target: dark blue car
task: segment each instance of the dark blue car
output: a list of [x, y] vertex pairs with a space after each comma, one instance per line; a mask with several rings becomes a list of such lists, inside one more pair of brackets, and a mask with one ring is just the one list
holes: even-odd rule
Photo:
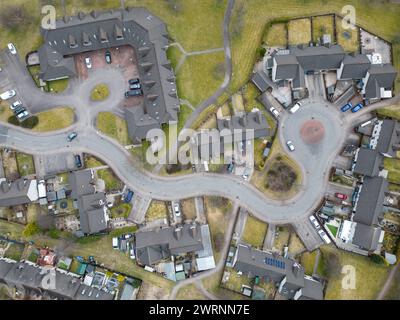
[[130, 190], [129, 190], [127, 194], [124, 198], [124, 201], [125, 203], [129, 203], [131, 201], [134, 194], [134, 192]]
[[352, 104], [350, 103], [345, 104], [341, 109], [341, 112], [345, 112], [352, 108]]
[[358, 104], [350, 110], [353, 112], [354, 113], [358, 111], [363, 108], [363, 105], [360, 103]]

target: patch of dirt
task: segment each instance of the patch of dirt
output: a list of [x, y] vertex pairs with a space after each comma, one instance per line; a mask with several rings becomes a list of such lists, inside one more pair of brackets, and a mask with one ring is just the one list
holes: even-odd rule
[[167, 300], [169, 295], [168, 291], [163, 288], [150, 284], [146, 282], [142, 282], [142, 283], [141, 287], [137, 296], [137, 300]]
[[302, 126], [300, 130], [300, 134], [304, 142], [308, 144], [316, 144], [322, 141], [323, 138], [325, 134], [325, 129], [323, 125], [320, 121], [313, 119], [306, 121]]

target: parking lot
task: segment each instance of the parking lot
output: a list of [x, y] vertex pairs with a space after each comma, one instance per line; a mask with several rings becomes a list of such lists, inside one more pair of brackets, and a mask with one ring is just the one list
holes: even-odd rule
[[[121, 70], [126, 81], [126, 91], [129, 90], [128, 80], [130, 79], [139, 77], [136, 54], [134, 48], [128, 45], [124, 46], [107, 49], [105, 49], [75, 55], [75, 64], [78, 75], [79, 78], [84, 80], [88, 78], [90, 73], [91, 72], [97, 69], [112, 67], [113, 68], [117, 68]], [[123, 106], [129, 106], [141, 104], [143, 97], [130, 97], [124, 100]], [[111, 63], [107, 64], [105, 56], [107, 50], [111, 53]], [[86, 58], [90, 58], [91, 62], [91, 68], [88, 68], [85, 61]]]

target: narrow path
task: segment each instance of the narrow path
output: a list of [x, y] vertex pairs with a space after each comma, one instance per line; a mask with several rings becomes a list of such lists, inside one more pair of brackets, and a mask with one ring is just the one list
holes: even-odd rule
[[225, 258], [227, 255], [229, 250], [230, 242], [239, 209], [239, 205], [236, 201], [232, 208], [230, 216], [230, 220], [225, 232], [223, 250], [222, 248], [220, 258], [215, 268], [207, 271], [202, 272], [200, 275], [180, 281], [173, 288], [169, 296], [169, 300], [175, 300], [177, 294], [180, 289], [190, 284], [195, 284], [203, 279], [208, 277], [214, 274], [222, 271], [225, 265]]
[[174, 42], [169, 45], [170, 46], [176, 46], [180, 50], [183, 55], [188, 56], [198, 55], [207, 54], [213, 53], [221, 51], [224, 51], [224, 48], [214, 48], [210, 49], [187, 52], [179, 42]]
[[202, 281], [200, 280], [194, 283], [196, 287], [204, 296], [210, 300], [218, 300], [220, 299], [208, 291], [206, 289], [203, 285]]
[[384, 300], [386, 295], [392, 284], [397, 271], [398, 271], [400, 264], [400, 263], [397, 263], [392, 269], [389, 274], [387, 279], [384, 285], [378, 295], [376, 300]]
[[318, 248], [317, 250], [317, 254], [315, 260], [313, 271], [313, 275], [316, 274], [317, 274], [318, 267], [321, 254], [321, 252]]

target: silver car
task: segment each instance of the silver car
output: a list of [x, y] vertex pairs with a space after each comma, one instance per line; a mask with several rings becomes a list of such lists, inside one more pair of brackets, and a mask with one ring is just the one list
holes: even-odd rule
[[295, 148], [291, 140], [288, 140], [286, 143], [287, 146], [290, 151], [292, 152], [296, 149]]

